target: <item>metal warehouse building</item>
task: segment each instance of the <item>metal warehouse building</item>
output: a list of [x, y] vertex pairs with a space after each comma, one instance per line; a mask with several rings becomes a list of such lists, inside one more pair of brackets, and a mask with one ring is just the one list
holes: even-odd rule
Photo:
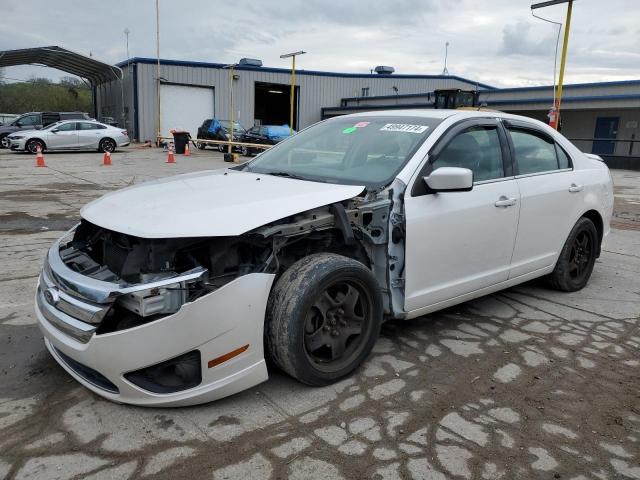
[[[553, 102], [553, 86], [499, 89], [458, 76], [390, 74], [359, 74], [296, 70], [294, 129], [300, 129], [328, 117], [365, 110], [408, 108], [429, 108], [433, 106], [433, 90], [451, 88], [479, 90], [481, 103], [491, 108], [520, 114], [546, 121], [546, 115]], [[635, 161], [640, 155], [640, 80], [565, 85], [562, 103], [562, 132], [584, 151]], [[161, 133], [166, 136], [171, 128], [183, 128], [194, 134], [205, 118], [230, 119], [230, 73], [224, 64], [168, 60], [160, 60]], [[123, 78], [94, 86], [94, 110], [97, 117], [113, 117], [133, 133], [133, 138], [140, 140], [155, 140], [157, 125], [157, 59], [134, 58], [117, 65], [122, 69]], [[247, 128], [257, 124], [289, 124], [291, 70], [238, 64], [235, 68], [233, 84], [234, 118]]]
[[[442, 88], [486, 89], [490, 86], [455, 76], [390, 74], [354, 74], [296, 70], [294, 129], [300, 129], [321, 120], [323, 107], [339, 106], [343, 98], [366, 95], [379, 96], [431, 91]], [[166, 136], [171, 128], [183, 128], [195, 135], [198, 126], [207, 118], [230, 119], [230, 75], [224, 64], [166, 60], [160, 60], [161, 132]], [[94, 105], [97, 118], [113, 117], [133, 133], [133, 138], [140, 140], [155, 139], [157, 126], [157, 59], [135, 58], [117, 65], [123, 70], [123, 82], [114, 81], [95, 86]], [[257, 124], [289, 124], [291, 70], [285, 69], [239, 65], [235, 67], [233, 84], [234, 118], [247, 128]]]

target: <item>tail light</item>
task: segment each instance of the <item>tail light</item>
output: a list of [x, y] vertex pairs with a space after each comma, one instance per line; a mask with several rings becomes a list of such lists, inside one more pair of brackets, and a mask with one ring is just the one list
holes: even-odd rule
[[127, 130], [123, 130], [121, 131], [122, 135], [127, 136], [128, 136], [128, 134]]

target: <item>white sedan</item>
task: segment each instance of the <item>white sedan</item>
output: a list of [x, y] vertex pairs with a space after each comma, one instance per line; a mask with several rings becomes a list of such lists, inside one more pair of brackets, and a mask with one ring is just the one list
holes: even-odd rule
[[68, 120], [54, 123], [39, 130], [23, 130], [10, 134], [7, 138], [11, 149], [17, 151], [28, 151], [35, 154], [39, 147], [41, 151], [48, 150], [97, 150], [103, 152], [114, 152], [116, 148], [129, 145], [130, 139], [126, 130], [90, 120]]
[[604, 162], [584, 154], [560, 134], [538, 121], [504, 113], [445, 110], [408, 110], [356, 114], [327, 120], [308, 128], [240, 166], [167, 178], [112, 192], [82, 208], [80, 223], [50, 248], [36, 294], [36, 313], [49, 351], [65, 370], [83, 385], [110, 400], [138, 405], [173, 406], [194, 404], [220, 399], [268, 379], [265, 357], [289, 375], [309, 385], [327, 385], [351, 374], [369, 355], [384, 319], [410, 319], [542, 276], [552, 288], [573, 292], [586, 286], [608, 231], [613, 205], [612, 179]]

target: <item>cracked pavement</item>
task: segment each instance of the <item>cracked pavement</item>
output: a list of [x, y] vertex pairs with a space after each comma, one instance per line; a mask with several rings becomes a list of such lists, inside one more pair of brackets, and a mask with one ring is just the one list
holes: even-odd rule
[[310, 388], [272, 370], [268, 382], [229, 398], [197, 407], [173, 409], [149, 409], [119, 405], [101, 399], [72, 380], [47, 353], [35, 322], [32, 299], [42, 259], [51, 242], [76, 222], [80, 206], [110, 190], [155, 177], [225, 166], [218, 153], [197, 151], [190, 158], [178, 157], [176, 165], [166, 165], [163, 152], [128, 149], [113, 155], [113, 167], [100, 167], [100, 154], [46, 154], [47, 169], [35, 169], [32, 156], [0, 151], [0, 256], [4, 274], [0, 282], [0, 478], [31, 479], [121, 478], [300, 479], [501, 479], [525, 478], [602, 479], [640, 479], [640, 172], [612, 171], [616, 188], [616, 207], [613, 227], [587, 289], [569, 294], [548, 290], [541, 282], [532, 282], [411, 321], [386, 323], [370, 358], [353, 376], [326, 388]]

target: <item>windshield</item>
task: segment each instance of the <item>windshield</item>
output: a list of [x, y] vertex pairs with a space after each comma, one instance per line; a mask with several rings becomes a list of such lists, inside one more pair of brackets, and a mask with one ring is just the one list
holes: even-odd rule
[[359, 117], [340, 117], [316, 124], [266, 151], [245, 166], [245, 170], [258, 173], [288, 175], [305, 179], [335, 183], [363, 185], [374, 188], [389, 184], [442, 119], [404, 116]]
[[[222, 128], [226, 130], [230, 130], [230, 125], [231, 125], [230, 121], [226, 120], [220, 120], [220, 124]], [[240, 124], [238, 122], [234, 122], [234, 131], [245, 131], [244, 127]]]

